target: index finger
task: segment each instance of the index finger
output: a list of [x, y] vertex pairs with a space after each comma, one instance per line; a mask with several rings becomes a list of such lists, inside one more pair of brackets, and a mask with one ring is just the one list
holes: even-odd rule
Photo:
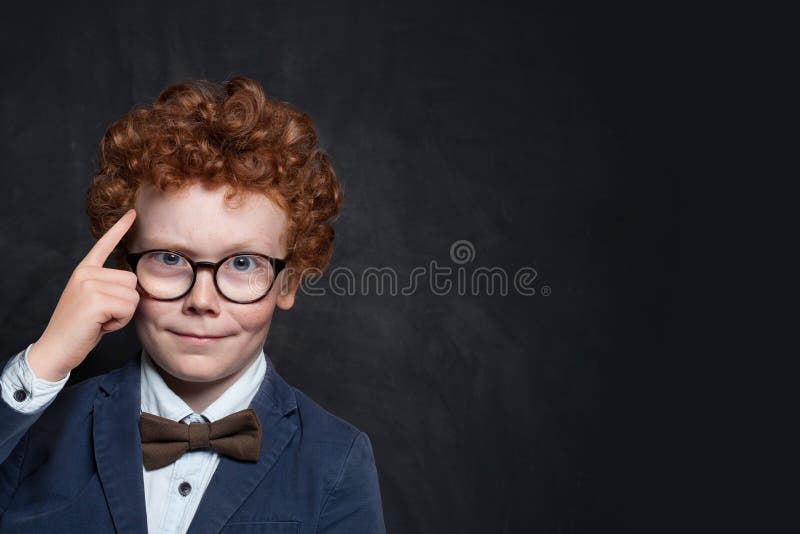
[[111, 253], [131, 227], [136, 217], [136, 211], [130, 208], [95, 244], [79, 265], [88, 265], [102, 267]]

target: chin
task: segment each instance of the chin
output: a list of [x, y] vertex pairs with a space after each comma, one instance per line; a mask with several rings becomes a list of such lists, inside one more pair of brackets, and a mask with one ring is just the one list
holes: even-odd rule
[[153, 361], [163, 370], [174, 378], [187, 382], [211, 382], [225, 377], [224, 369], [220, 369], [218, 360], [212, 356], [189, 354], [184, 354], [177, 357], [164, 359], [149, 352]]

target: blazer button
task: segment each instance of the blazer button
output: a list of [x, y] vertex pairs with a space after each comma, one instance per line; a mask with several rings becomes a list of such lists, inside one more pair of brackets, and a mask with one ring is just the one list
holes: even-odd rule
[[14, 399], [18, 402], [20, 402], [24, 401], [27, 397], [27, 392], [21, 389], [16, 391], [15, 391], [13, 395]]
[[187, 496], [191, 491], [192, 488], [190, 483], [189, 483], [185, 481], [179, 485], [178, 489], [179, 493], [183, 496]]

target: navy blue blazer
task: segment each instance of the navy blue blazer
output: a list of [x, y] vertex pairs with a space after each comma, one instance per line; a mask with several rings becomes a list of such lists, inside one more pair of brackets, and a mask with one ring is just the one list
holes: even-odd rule
[[[39, 417], [18, 413], [0, 399], [0, 532], [100, 532], [147, 533], [147, 526], [138, 419], [140, 408], [140, 349], [135, 358], [120, 368], [64, 389]], [[222, 456], [189, 528], [189, 533], [216, 533], [220, 532], [289, 534], [385, 533], [378, 477], [369, 436], [327, 411], [281, 378], [268, 358], [267, 374], [250, 405], [258, 414], [263, 433], [259, 462], [242, 462]]]

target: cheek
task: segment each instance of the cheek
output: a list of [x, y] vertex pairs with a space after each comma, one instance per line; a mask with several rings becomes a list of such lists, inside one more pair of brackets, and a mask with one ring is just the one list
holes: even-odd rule
[[253, 332], [258, 332], [263, 330], [270, 324], [274, 311], [274, 302], [271, 306], [269, 302], [265, 302], [243, 307], [231, 312], [231, 315], [244, 331]]
[[157, 323], [157, 319], [164, 316], [164, 314], [169, 312], [165, 308], [164, 303], [144, 298], [141, 298], [137, 307], [134, 317], [134, 319], [138, 325], [152, 325], [153, 323]]

